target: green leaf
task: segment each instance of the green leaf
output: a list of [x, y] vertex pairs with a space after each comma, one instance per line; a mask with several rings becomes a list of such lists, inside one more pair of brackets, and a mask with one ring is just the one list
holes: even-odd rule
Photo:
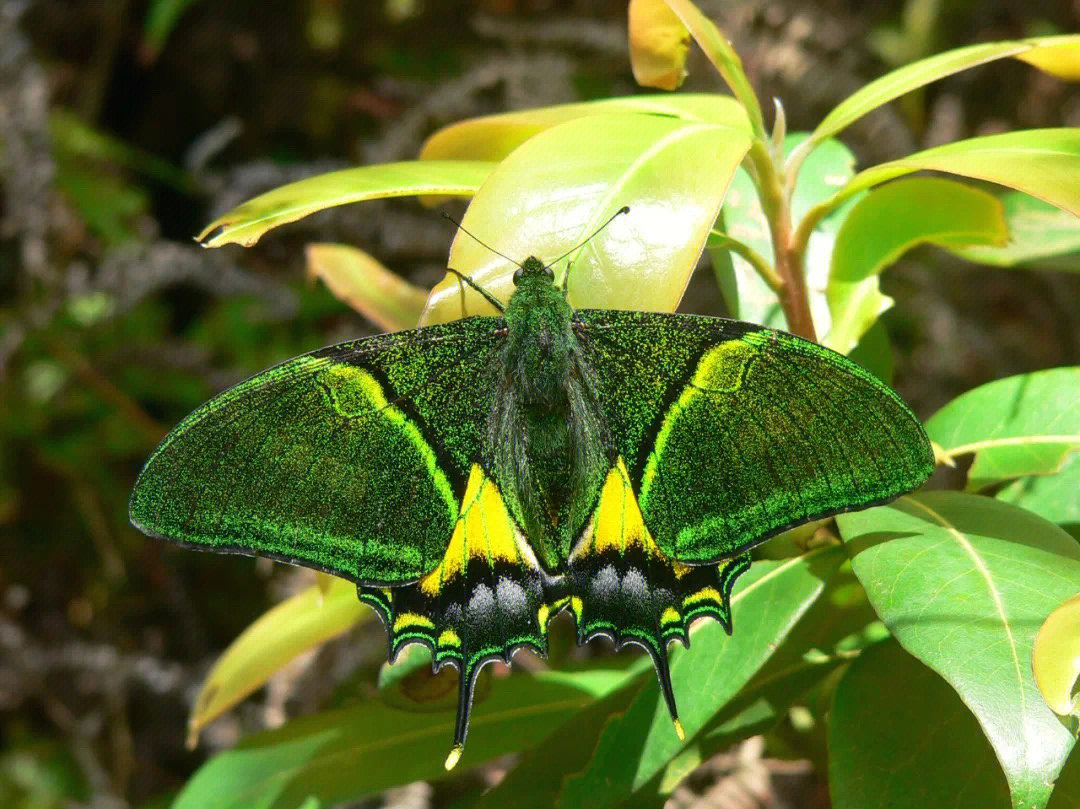
[[149, 60], [155, 59], [162, 49], [168, 37], [186, 10], [198, 0], [152, 0], [147, 9], [143, 27], [144, 45], [146, 56]]
[[[804, 612], [812, 605], [843, 557], [834, 545], [790, 560], [773, 563], [758, 561], [746, 576], [738, 603], [732, 598], [734, 632], [729, 638], [715, 622], [700, 626], [692, 638], [692, 648], [672, 656], [671, 676], [674, 690], [679, 700], [680, 716], [690, 743], [770, 658]], [[659, 693], [647, 690], [638, 696], [623, 715], [608, 722], [584, 771], [567, 779], [562, 797], [564, 806], [598, 807], [613, 805], [658, 774], [688, 746], [675, 735]]]
[[734, 127], [749, 132], [749, 124], [742, 106], [731, 97], [713, 94], [682, 93], [678, 94], [650, 94], [544, 107], [473, 118], [447, 126], [431, 135], [420, 150], [421, 160], [502, 160], [525, 141], [544, 130], [556, 125], [591, 115], [631, 112]]
[[1045, 476], [1031, 476], [1014, 481], [999, 492], [997, 498], [1029, 510], [1058, 525], [1080, 541], [1080, 497], [1076, 496], [1080, 489], [1080, 453], [1072, 453], [1066, 459], [1059, 472]]
[[418, 195], [472, 196], [489, 175], [495, 164], [487, 161], [447, 161], [412, 161], [366, 166], [323, 174], [283, 186], [249, 200], [210, 223], [196, 238], [205, 246], [214, 247], [234, 243], [250, 246], [269, 230], [327, 208], [370, 199]]
[[[568, 285], [570, 300], [575, 307], [673, 311], [682, 295], [726, 191], [727, 182], [749, 147], [749, 137], [737, 128], [649, 115], [623, 113], [589, 116], [564, 123], [536, 135], [499, 164], [472, 201], [462, 224], [502, 253], [520, 261], [533, 254], [549, 262], [578, 245], [624, 204], [631, 212], [613, 222], [576, 255]], [[451, 250], [449, 266], [467, 275], [501, 301], [509, 300], [514, 265], [460, 233]], [[462, 294], [460, 282], [448, 275], [432, 292], [422, 320], [427, 325], [492, 310], [489, 304], [471, 289]], [[554, 268], [557, 278], [565, 271], [566, 263]]]
[[[855, 157], [840, 141], [827, 140], [809, 154], [799, 174], [792, 200], [792, 215], [795, 222], [814, 206], [833, 195], [855, 175]], [[724, 206], [724, 234], [750, 247], [771, 264], [773, 260], [771, 236], [754, 184], [747, 173], [740, 169], [733, 178]], [[725, 299], [734, 317], [777, 328], [785, 328], [786, 322], [776, 295], [746, 261], [733, 253], [734, 280], [720, 279], [722, 288], [729, 291], [733, 286], [737, 293], [725, 292]], [[836, 233], [846, 212], [840, 209], [827, 217], [810, 237], [805, 258], [808, 291], [812, 316], [819, 333], [827, 333], [830, 322], [830, 314], [824, 295]], [[785, 150], [789, 154], [807, 139], [806, 133], [793, 133], [785, 140]], [[717, 259], [714, 249], [714, 267]]]
[[818, 126], [811, 137], [816, 141], [830, 137], [870, 111], [902, 95], [939, 79], [974, 66], [1006, 57], [1015, 56], [1059, 75], [1065, 75], [1068, 60], [1075, 62], [1080, 36], [1063, 36], [979, 44], [941, 53], [902, 67], [864, 86], [835, 107]]
[[324, 593], [316, 584], [273, 607], [257, 619], [235, 639], [215, 663], [199, 691], [188, 723], [188, 744], [193, 747], [202, 728], [264, 684], [271, 675], [303, 652], [314, 647], [362, 622], [373, 619], [373, 613], [356, 598], [356, 585], [341, 578], [325, 577], [331, 583]]
[[772, 726], [783, 703], [778, 694], [799, 693], [799, 688], [824, 676], [823, 669], [798, 665], [774, 672], [732, 701], [746, 682], [772, 654], [815, 601], [842, 558], [834, 546], [780, 562], [758, 561], [737, 583], [732, 599], [734, 633], [729, 638], [716, 622], [701, 622], [691, 630], [692, 648], [673, 647], [670, 652], [672, 679], [688, 741], [678, 741], [651, 671], [644, 673], [577, 715], [546, 744], [523, 756], [517, 767], [492, 791], [464, 805], [505, 808], [547, 805], [599, 807], [619, 803], [636, 790], [662, 777], [666, 765], [694, 743], [695, 732], [706, 749], [712, 750]]
[[307, 245], [305, 252], [309, 277], [321, 278], [333, 294], [384, 331], [394, 331], [416, 327], [427, 297], [427, 291], [410, 283], [387, 268], [366, 252], [347, 245], [316, 243]]
[[[945, 246], [952, 252], [970, 261], [1002, 267], [1011, 267], [1023, 263], [1036, 262], [1080, 251], [1080, 220], [1074, 215], [1024, 193], [1008, 191], [999, 196], [1004, 209], [1009, 235], [1008, 243], [1002, 247], [982, 246]], [[1063, 264], [1054, 268], [1080, 271], [1080, 260]]]
[[[396, 785], [445, 776], [443, 762], [454, 721], [453, 709], [437, 713], [408, 711], [374, 700], [349, 708], [294, 720], [280, 729], [248, 737], [237, 747], [214, 757], [197, 771], [175, 802], [172, 809], [292, 809], [313, 796], [324, 805], [356, 800]], [[564, 682], [547, 682], [543, 676], [515, 675], [493, 684], [489, 698], [476, 704], [471, 722], [472, 732], [463, 762], [467, 767], [536, 744], [592, 700], [591, 693]]]
[[968, 473], [968, 488], [978, 489], [997, 481], [1029, 475], [1048, 475], [1060, 470], [1068, 454], [1080, 447], [1080, 367], [1053, 369], [1010, 377], [983, 385], [958, 397], [932, 416], [925, 426], [929, 437], [941, 446], [950, 457], [975, 452], [975, 460]]
[[954, 492], [929, 492], [901, 498], [890, 505], [837, 517], [857, 575], [877, 613], [906, 650], [947, 680], [979, 721], [1005, 772], [1015, 806], [1044, 806], [1052, 785], [1075, 741], [1044, 702], [1034, 682], [1030, 663], [1034, 634], [1054, 607], [1080, 588], [1080, 545], [1061, 529], [1028, 512], [990, 498]]
[[974, 717], [946, 682], [889, 640], [865, 650], [845, 673], [838, 686], [828, 723], [829, 791], [835, 809], [905, 809], [916, 806], [940, 809], [1003, 809], [1010, 805], [1008, 787], [993, 752]]
[[928, 177], [897, 180], [866, 195], [851, 208], [836, 236], [826, 294], [832, 318], [832, 325], [824, 344], [839, 352], [848, 354], [884, 310], [891, 306], [892, 300], [879, 291], [878, 275], [902, 254], [918, 244], [963, 243], [1004, 244], [1008, 235], [1000, 204], [994, 195], [951, 180]]
[[1080, 680], [1080, 594], [1066, 600], [1049, 615], [1037, 634], [1034, 642], [1032, 662], [1033, 673], [1039, 689], [1050, 708], [1059, 715], [1076, 714], [1080, 697], [1077, 693], [1077, 687]]
[[[919, 152], [898, 160], [877, 165], [860, 172], [839, 192], [820, 206], [820, 210], [828, 210], [857, 193], [889, 180], [920, 170], [940, 171], [992, 182], [1022, 191], [1078, 216], [1080, 209], [1080, 128], [1059, 128], [1017, 131], [963, 140]], [[811, 222], [820, 211], [811, 212]]]

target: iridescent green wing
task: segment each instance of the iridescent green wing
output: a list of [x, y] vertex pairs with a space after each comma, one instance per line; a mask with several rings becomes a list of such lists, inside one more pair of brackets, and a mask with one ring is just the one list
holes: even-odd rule
[[389, 334], [325, 348], [288, 361], [230, 389], [196, 410], [168, 435], [147, 462], [136, 483], [130, 502], [130, 520], [145, 533], [200, 549], [265, 556], [322, 570], [368, 585], [392, 585], [415, 581], [439, 565], [451, 539], [472, 465], [479, 456], [495, 386], [493, 382], [502, 343], [501, 318], [474, 318], [449, 324]]
[[918, 421], [894, 391], [857, 364], [814, 343], [747, 323], [683, 315], [597, 310], [578, 311], [580, 341], [598, 380], [597, 400], [625, 465], [648, 530], [665, 556], [693, 566], [733, 558], [765, 539], [802, 522], [887, 501], [922, 484], [933, 470], [933, 451]]

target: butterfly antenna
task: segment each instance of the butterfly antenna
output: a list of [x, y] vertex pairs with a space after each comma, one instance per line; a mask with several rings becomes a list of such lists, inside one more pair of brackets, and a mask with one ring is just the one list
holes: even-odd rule
[[469, 277], [454, 269], [447, 267], [447, 271], [454, 274], [460, 280], [480, 294], [500, 312], [505, 312], [505, 308], [503, 304], [489, 292], [478, 285]]
[[487, 249], [491, 252], [509, 261], [519, 267], [523, 267], [520, 263], [491, 247], [469, 231], [464, 228], [462, 224], [444, 211], [441, 216], [454, 224], [459, 229], [479, 244]]
[[616, 212], [589, 236], [580, 243], [563, 254], [551, 262], [548, 266], [552, 266], [564, 258], [585, 245], [602, 231], [616, 218], [621, 215], [629, 213], [630, 209], [629, 206], [624, 206]]

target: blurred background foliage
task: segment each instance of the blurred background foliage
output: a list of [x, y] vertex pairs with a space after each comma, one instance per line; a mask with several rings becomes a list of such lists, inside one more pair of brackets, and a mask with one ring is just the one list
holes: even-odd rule
[[[626, 54], [625, 5], [621, 0], [278, 0], [113, 2], [0, 0], [0, 806], [27, 809], [78, 806], [162, 806], [209, 752], [260, 728], [371, 687], [385, 651], [382, 629], [371, 623], [303, 660], [205, 733], [199, 750], [184, 749], [185, 716], [202, 676], [222, 648], [270, 604], [310, 583], [309, 573], [248, 559], [179, 552], [143, 537], [126, 523], [126, 499], [140, 463], [169, 428], [208, 396], [270, 364], [322, 345], [377, 331], [303, 273], [304, 244], [316, 240], [357, 244], [418, 285], [429, 287], [440, 278], [452, 232], [444, 220], [410, 201], [384, 201], [328, 211], [268, 235], [256, 248], [204, 251], [190, 240], [203, 224], [245, 199], [289, 181], [349, 165], [412, 158], [426, 134], [454, 120], [485, 113], [635, 92]], [[871, 77], [932, 52], [981, 41], [1080, 29], [1080, 3], [1044, 0], [825, 2], [755, 0], [699, 4], [732, 37], [760, 97], [783, 97], [791, 130], [807, 126]], [[896, 386], [923, 418], [961, 390], [1010, 374], [1080, 362], [1080, 277], [1028, 268], [996, 273], [969, 271], [941, 252], [923, 249], [904, 259], [884, 284], [900, 304], [883, 319], [898, 349]], [[1079, 91], [1008, 59], [952, 77], [874, 114], [853, 128], [847, 141], [863, 161], [881, 161], [923, 146], [1012, 128], [1080, 125]], [[403, 805], [446, 805], [463, 787], [499, 777], [497, 765], [433, 788], [423, 785], [385, 799]], [[772, 778], [799, 782], [793, 805], [823, 805], [823, 788], [808, 768], [777, 768]], [[722, 314], [718, 296], [707, 274], [691, 283], [684, 309]], [[676, 796], [724, 806], [709, 767]], [[692, 66], [687, 89], [717, 90], [715, 73]]]

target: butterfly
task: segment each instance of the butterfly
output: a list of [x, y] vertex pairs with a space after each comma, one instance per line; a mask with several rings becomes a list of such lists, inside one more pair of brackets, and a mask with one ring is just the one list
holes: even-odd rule
[[934, 467], [933, 450], [919, 422], [898, 395], [861, 366], [815, 343], [750, 323], [692, 315], [572, 308], [550, 265], [530, 256], [514, 274], [515, 289], [505, 305], [461, 275], [502, 313], [344, 342], [291, 359], [221, 393], [185, 418], [154, 451], [137, 479], [130, 501], [130, 520], [141, 532], [193, 548], [262, 556], [346, 577], [386, 623], [391, 661], [409, 643], [428, 645], [436, 670], [449, 663], [460, 670], [456, 725], [447, 770], [463, 753], [476, 677], [484, 665], [526, 647], [545, 655], [550, 618], [566, 609], [575, 620], [579, 644], [601, 635], [648, 651], [678, 735], [683, 736], [669, 674], [667, 648], [672, 639], [686, 643], [691, 622], [711, 616], [732, 632], [730, 596], [736, 578], [750, 566], [750, 548], [795, 525], [889, 500], [924, 483]]

